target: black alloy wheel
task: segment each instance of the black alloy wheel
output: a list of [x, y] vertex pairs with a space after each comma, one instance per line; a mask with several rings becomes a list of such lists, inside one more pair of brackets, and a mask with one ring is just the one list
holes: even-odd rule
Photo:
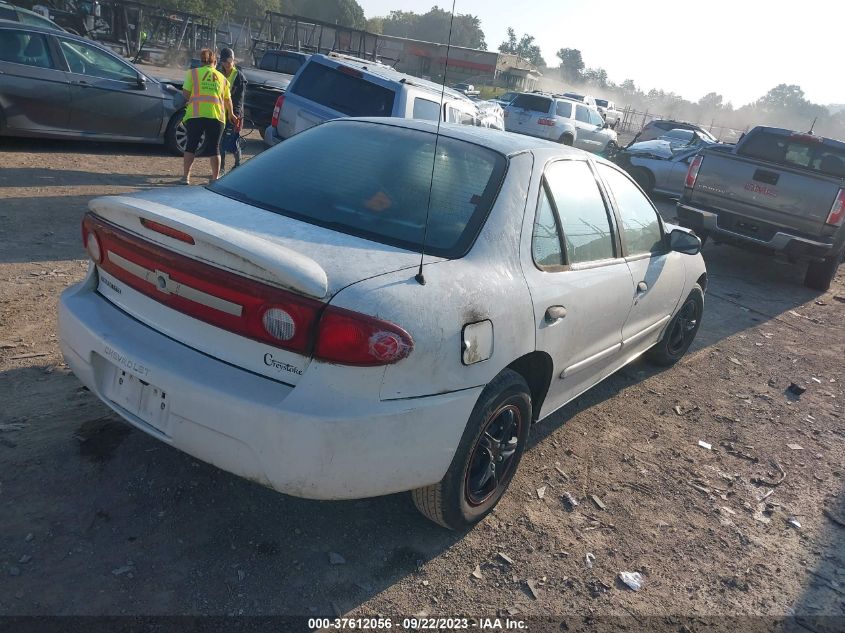
[[465, 488], [466, 501], [469, 505], [477, 507], [489, 500], [501, 487], [509, 482], [516, 462], [515, 458], [520, 435], [524, 422], [520, 409], [513, 404], [505, 404], [492, 416], [475, 444], [466, 473]]

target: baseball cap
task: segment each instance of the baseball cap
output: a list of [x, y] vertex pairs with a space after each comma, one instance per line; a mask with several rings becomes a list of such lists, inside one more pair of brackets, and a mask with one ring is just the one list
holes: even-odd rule
[[227, 47], [228, 48], [222, 48], [220, 52], [220, 56], [219, 57], [220, 61], [225, 61], [230, 59], [234, 59], [234, 53], [232, 49]]

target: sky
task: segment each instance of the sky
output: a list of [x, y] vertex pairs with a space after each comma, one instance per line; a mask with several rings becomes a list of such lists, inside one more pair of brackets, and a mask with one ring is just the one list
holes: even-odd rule
[[[804, 90], [806, 99], [818, 104], [845, 103], [845, 85], [841, 81], [841, 61], [843, 57], [839, 28], [845, 18], [845, 3], [840, 0], [804, 0], [800, 2], [777, 0], [604, 0], [456, 0], [455, 13], [479, 16], [489, 50], [496, 50], [506, 38], [508, 26], [514, 27], [518, 37], [525, 33], [535, 36], [547, 65], [558, 66], [556, 51], [563, 47], [580, 49], [586, 67], [602, 67], [616, 84], [630, 78], [645, 92], [657, 87], [695, 102], [708, 92], [717, 92], [737, 108], [759, 98], [780, 83], [797, 84]], [[450, 10], [452, 0], [358, 0], [368, 18], [387, 15], [395, 9], [425, 13], [435, 4]]]

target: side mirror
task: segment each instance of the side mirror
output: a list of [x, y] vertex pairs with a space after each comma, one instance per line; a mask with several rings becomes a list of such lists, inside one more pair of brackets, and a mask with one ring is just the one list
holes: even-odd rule
[[674, 229], [669, 236], [670, 250], [690, 255], [696, 255], [701, 251], [702, 243], [699, 237], [691, 233], [678, 229]]
[[145, 90], [146, 88], [146, 77], [142, 74], [139, 73], [137, 76], [137, 88], [140, 90]]

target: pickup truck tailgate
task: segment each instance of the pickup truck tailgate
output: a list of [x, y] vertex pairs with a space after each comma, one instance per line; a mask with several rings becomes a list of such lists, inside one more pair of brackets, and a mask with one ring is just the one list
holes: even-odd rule
[[753, 229], [755, 220], [811, 235], [822, 235], [825, 221], [837, 196], [842, 180], [825, 174], [770, 164], [723, 152], [705, 152], [694, 188], [688, 192], [687, 200], [694, 206], [726, 211], [749, 218], [748, 228]]

